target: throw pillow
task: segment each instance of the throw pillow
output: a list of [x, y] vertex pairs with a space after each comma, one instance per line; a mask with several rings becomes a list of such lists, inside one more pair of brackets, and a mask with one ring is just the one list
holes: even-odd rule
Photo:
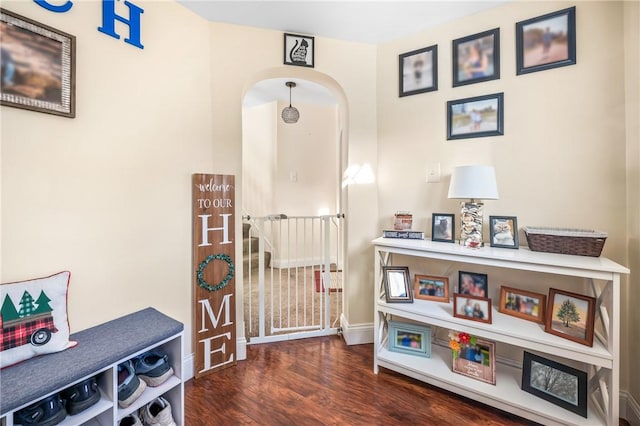
[[67, 312], [67, 292], [70, 279], [70, 271], [65, 271], [48, 277], [19, 282], [0, 284], [0, 369], [38, 355], [56, 352], [75, 346], [76, 342], [69, 340], [69, 326]]

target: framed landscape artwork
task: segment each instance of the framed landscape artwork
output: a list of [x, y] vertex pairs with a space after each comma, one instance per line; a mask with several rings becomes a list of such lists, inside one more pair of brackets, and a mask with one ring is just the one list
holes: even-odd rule
[[552, 288], [549, 291], [548, 306], [546, 315], [545, 330], [547, 332], [588, 346], [593, 346], [595, 310], [596, 299], [592, 297]]

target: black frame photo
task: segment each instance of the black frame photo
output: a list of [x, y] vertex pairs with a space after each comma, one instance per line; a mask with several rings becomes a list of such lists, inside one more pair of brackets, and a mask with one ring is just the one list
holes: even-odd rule
[[409, 268], [405, 266], [383, 266], [383, 279], [385, 290], [386, 301], [390, 303], [413, 303], [413, 291], [410, 281]]
[[576, 64], [576, 6], [561, 10], [537, 17], [516, 23], [516, 74], [518, 75], [540, 71]]
[[528, 352], [524, 350], [522, 381], [522, 390], [532, 394], [581, 416], [587, 418], [587, 382], [588, 376], [586, 372], [559, 363]]
[[455, 214], [434, 213], [432, 216], [432, 241], [455, 243]]
[[75, 52], [76, 40], [74, 36], [22, 16], [0, 8], [0, 33], [2, 33], [2, 52], [0, 90], [0, 103], [3, 105], [72, 118], [75, 118]]
[[457, 293], [465, 295], [470, 295], [478, 297], [488, 297], [488, 274], [476, 273], [463, 271], [459, 271], [458, 276], [458, 282]]
[[490, 230], [490, 246], [495, 247], [517, 249], [519, 248], [518, 230], [517, 223], [517, 217], [513, 216], [490, 216], [489, 220]]
[[494, 94], [448, 101], [447, 104], [447, 140], [482, 137], [493, 136], [499, 136], [504, 134], [504, 95], [502, 92]]
[[433, 45], [428, 47], [404, 53], [399, 55], [399, 97], [407, 96], [438, 90], [437, 57], [437, 45]]
[[452, 51], [453, 87], [482, 82], [500, 78], [500, 28], [494, 29], [453, 40], [452, 45]]
[[313, 68], [315, 64], [314, 60], [315, 54], [315, 38], [312, 36], [301, 35], [288, 33], [284, 33], [284, 64], [298, 66]]

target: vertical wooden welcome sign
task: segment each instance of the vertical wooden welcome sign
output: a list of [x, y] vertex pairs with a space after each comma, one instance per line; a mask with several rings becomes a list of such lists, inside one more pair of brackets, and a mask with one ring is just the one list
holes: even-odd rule
[[235, 299], [235, 222], [234, 218], [235, 192], [234, 175], [193, 174], [192, 178], [193, 190], [193, 250], [194, 338], [194, 344], [196, 356], [194, 369], [196, 378], [213, 371], [236, 364]]

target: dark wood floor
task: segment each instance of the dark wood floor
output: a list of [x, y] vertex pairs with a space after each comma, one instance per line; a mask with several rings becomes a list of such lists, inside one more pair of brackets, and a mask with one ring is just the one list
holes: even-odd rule
[[187, 425], [441, 425], [531, 425], [532, 423], [384, 369], [377, 375], [373, 374], [373, 345], [347, 346], [339, 336], [248, 346], [247, 359], [236, 366], [185, 383], [185, 421]]

